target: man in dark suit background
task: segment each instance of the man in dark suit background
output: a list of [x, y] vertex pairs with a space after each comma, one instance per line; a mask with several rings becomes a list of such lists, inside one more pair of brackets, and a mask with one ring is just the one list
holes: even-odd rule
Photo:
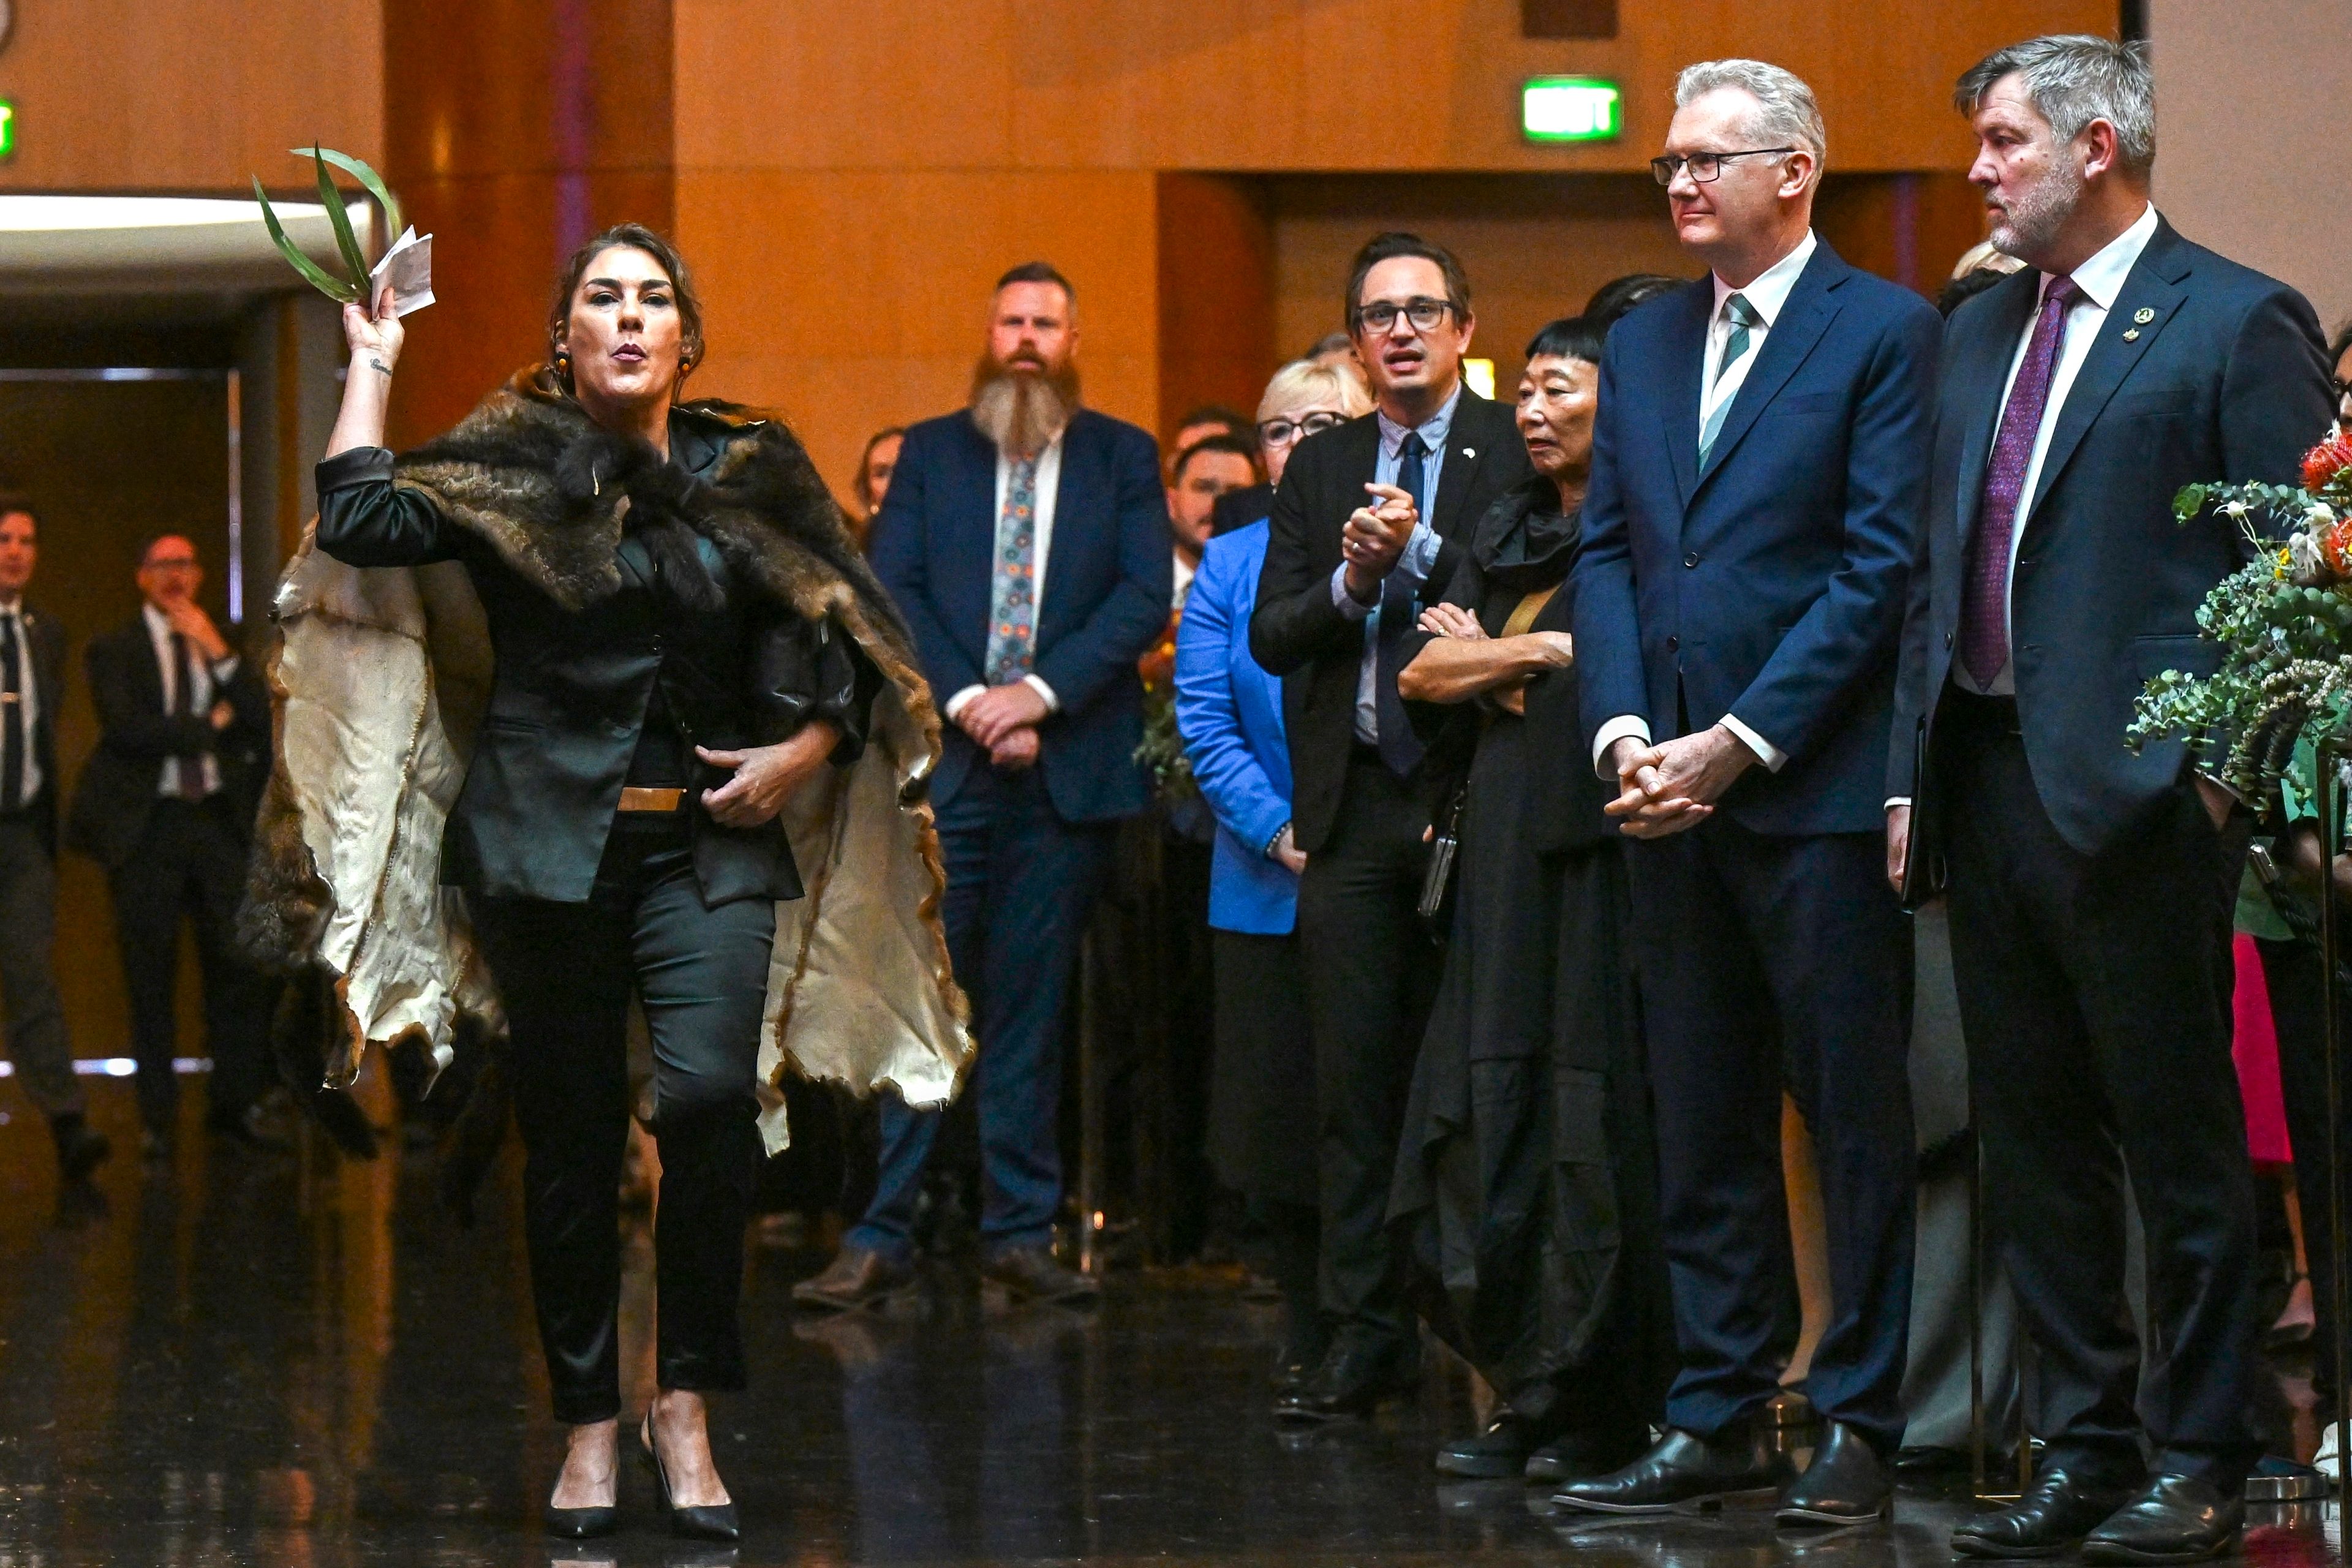
[[[2015, 1508], [1963, 1524], [1954, 1548], [1981, 1557], [2048, 1555], [2082, 1542], [2086, 1561], [2187, 1562], [2225, 1551], [2239, 1528], [2242, 1479], [2260, 1449], [2246, 1424], [2253, 1350], [2254, 1210], [2231, 1043], [2231, 910], [2249, 822], [2178, 741], [2127, 751], [2123, 737], [2142, 682], [2168, 668], [2210, 674], [2221, 650], [2196, 634], [2200, 599], [2252, 550], [2232, 521], [2210, 512], [2179, 526], [2171, 500], [2190, 481], [2295, 483], [2301, 453], [2326, 429], [2333, 403], [2317, 321], [2300, 294], [2180, 237], [2149, 205], [2155, 110], [2146, 52], [2095, 37], [2056, 37], [2000, 49], [1961, 77], [1956, 96], [1981, 144], [1971, 175], [1993, 212], [1993, 243], [2029, 266], [1955, 313], [1944, 346], [1926, 548], [1906, 627], [1889, 790], [1888, 872], [1921, 885], [1947, 872], [1954, 963], [1982, 1142], [1988, 1210], [2040, 1359], [2038, 1433], [2048, 1445], [2035, 1486]], [[2143, 1218], [2158, 1378], [2144, 1389], [2124, 1302], [2125, 1176]]]
[[[1012, 269], [998, 282], [971, 407], [910, 427], [867, 545], [875, 570], [904, 616], [947, 725], [944, 756], [930, 785], [949, 882], [944, 916], [956, 975], [972, 1000], [981, 1050], [968, 1092], [977, 1102], [983, 1181], [982, 1269], [1019, 1296], [1046, 1300], [1091, 1297], [1095, 1283], [1053, 1259], [1052, 1227], [1061, 1197], [1058, 1122], [1064, 1001], [1118, 822], [1149, 805], [1149, 785], [1134, 756], [1142, 736], [1142, 689], [1136, 664], [1164, 627], [1173, 588], [1169, 521], [1154, 443], [1149, 433], [1078, 405], [1074, 291], [1060, 273], [1041, 261]], [[869, 1300], [910, 1278], [916, 1200], [941, 1117], [885, 1101], [878, 1188], [832, 1267], [794, 1292], [805, 1304], [839, 1309]]]
[[1566, 1486], [1559, 1501], [1599, 1512], [1651, 1512], [1781, 1479], [1751, 1437], [1796, 1337], [1780, 1147], [1783, 1082], [1802, 1111], [1818, 1153], [1833, 1300], [1804, 1388], [1827, 1426], [1810, 1468], [1782, 1489], [1783, 1525], [1846, 1523], [1883, 1513], [1904, 1423], [1900, 1404], [1912, 1268], [1913, 1152], [1906, 1075], [1909, 931], [1881, 875], [1882, 774], [1904, 598], [1925, 490], [1938, 317], [1919, 296], [1850, 268], [1810, 231], [1825, 139], [1811, 91], [1784, 69], [1752, 60], [1723, 60], [1684, 70], [1659, 175], [1684, 246], [1710, 265], [1710, 276], [1634, 309], [1610, 331], [1603, 364], [1574, 617], [1589, 758], [1622, 793], [1610, 809], [1638, 841], [1627, 859], [1659, 1137], [1663, 1220], [1682, 1360], [1659, 1445], [1623, 1470]]
[[6, 1008], [9, 1058], [21, 1088], [48, 1120], [64, 1178], [83, 1180], [110, 1152], [108, 1139], [88, 1128], [54, 966], [58, 775], [54, 719], [62, 700], [66, 638], [61, 625], [26, 606], [24, 597], [37, 563], [37, 521], [28, 502], [0, 496], [0, 997]]
[[1331, 1339], [1323, 1364], [1277, 1402], [1277, 1415], [1312, 1420], [1362, 1414], [1411, 1386], [1417, 1365], [1416, 1327], [1403, 1300], [1385, 1215], [1407, 1089], [1438, 975], [1440, 958], [1415, 912], [1430, 850], [1424, 840], [1445, 769], [1425, 758], [1395, 687], [1402, 647], [1423, 604], [1441, 598], [1469, 531], [1496, 497], [1531, 471], [1509, 407], [1478, 396], [1462, 383], [1461, 362], [1475, 331], [1467, 279], [1450, 251], [1410, 234], [1375, 236], [1357, 255], [1346, 294], [1346, 321], [1374, 391], [1375, 412], [1306, 438], [1293, 453], [1273, 501], [1270, 539], [1251, 626], [1251, 652], [1266, 670], [1282, 678], [1294, 784], [1292, 839], [1307, 858], [1297, 910], [1320, 1095], [1321, 1300]]
[[207, 1123], [214, 1131], [249, 1144], [279, 1142], [257, 1104], [267, 1085], [267, 982], [236, 954], [231, 928], [244, 886], [246, 853], [267, 760], [270, 719], [265, 686], [194, 601], [204, 573], [194, 546], [184, 537], [164, 534], [148, 544], [136, 576], [143, 605], [129, 623], [91, 641], [84, 657], [101, 734], [77, 787], [66, 831], [69, 847], [94, 857], [107, 871], [131, 1007], [144, 1153], [158, 1161], [170, 1153], [177, 1098], [174, 1000], [182, 922], [193, 923], [201, 961], [207, 1051], [212, 1059]]

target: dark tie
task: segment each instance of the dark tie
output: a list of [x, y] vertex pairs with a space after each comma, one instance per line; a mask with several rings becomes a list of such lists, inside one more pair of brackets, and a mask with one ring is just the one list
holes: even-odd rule
[[1961, 628], [1961, 663], [1980, 688], [1989, 688], [2011, 660], [2007, 621], [2009, 573], [2025, 477], [2044, 416], [2055, 367], [2063, 342], [2067, 312], [2084, 294], [2070, 278], [2061, 277], [2048, 286], [2026, 354], [2011, 386], [1988, 466], [1978, 521], [1969, 544]]
[[[171, 636], [174, 671], [174, 694], [168, 710], [175, 717], [194, 717], [195, 712], [189, 645], [184, 635], [174, 632]], [[176, 756], [171, 759], [171, 795], [193, 801], [203, 797], [200, 759]]]
[[0, 614], [0, 813], [13, 813], [22, 808], [26, 734], [24, 725], [23, 696], [25, 688], [16, 612]]
[[[1410, 773], [1421, 760], [1423, 749], [1413, 731], [1397, 687], [1403, 639], [1413, 625], [1413, 601], [1418, 584], [1400, 564], [1382, 581], [1376, 638], [1375, 700], [1378, 751], [1383, 762], [1400, 777]], [[1410, 495], [1426, 521], [1426, 458], [1430, 449], [1418, 431], [1410, 431], [1402, 441], [1397, 485]]]

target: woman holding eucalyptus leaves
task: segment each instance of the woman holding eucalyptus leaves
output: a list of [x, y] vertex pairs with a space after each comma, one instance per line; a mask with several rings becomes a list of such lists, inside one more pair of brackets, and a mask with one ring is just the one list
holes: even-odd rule
[[[902, 627], [798, 443], [776, 420], [717, 401], [679, 402], [680, 385], [704, 353], [699, 307], [683, 259], [650, 229], [624, 224], [583, 244], [563, 270], [548, 320], [549, 363], [520, 373], [448, 434], [399, 458], [381, 445], [404, 335], [388, 297], [342, 312], [352, 358], [341, 411], [320, 473], [316, 550], [297, 558], [279, 594], [285, 730], [264, 835], [293, 868], [323, 844], [331, 902], [362, 921], [384, 900], [365, 889], [429, 877], [464, 895], [338, 948], [334, 919], [305, 919], [299, 875], [261, 876], [262, 902], [277, 889], [293, 960], [345, 977], [404, 948], [457, 1013], [492, 1032], [502, 1004], [515, 1118], [526, 1143], [525, 1211], [532, 1283], [555, 1414], [571, 1434], [545, 1521], [566, 1536], [599, 1535], [617, 1527], [619, 1176], [629, 1117], [624, 1027], [632, 994], [642, 1003], [656, 1056], [653, 1125], [663, 1162], [656, 1231], [657, 1388], [638, 1431], [677, 1534], [734, 1540], [737, 1513], [709, 1452], [705, 1397], [745, 1378], [737, 1307], [763, 1114], [763, 1024], [801, 1069], [866, 1089], [887, 1077], [918, 1102], [949, 1096], [969, 1052], [936, 919], [939, 855], [917, 783], [936, 758], [938, 728]], [[418, 710], [427, 745], [401, 762], [390, 793], [351, 788], [384, 766], [373, 752], [301, 723], [308, 709], [371, 700], [341, 688], [317, 639], [404, 626], [440, 660], [479, 656], [482, 626], [496, 664], [466, 763], [457, 682], [434, 679]], [[352, 800], [383, 800], [415, 860], [338, 888], [341, 848], [382, 824]], [[848, 1005], [887, 976], [924, 992], [890, 1010]], [[366, 645], [393, 670], [403, 646]], [[446, 608], [467, 586], [478, 610]]]

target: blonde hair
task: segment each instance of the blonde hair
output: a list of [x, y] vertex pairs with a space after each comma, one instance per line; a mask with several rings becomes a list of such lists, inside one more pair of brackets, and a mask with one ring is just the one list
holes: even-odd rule
[[1374, 404], [1361, 373], [1304, 358], [1284, 365], [1271, 377], [1258, 405], [1255, 416], [1262, 422], [1281, 407], [1328, 400], [1351, 418], [1370, 412]]

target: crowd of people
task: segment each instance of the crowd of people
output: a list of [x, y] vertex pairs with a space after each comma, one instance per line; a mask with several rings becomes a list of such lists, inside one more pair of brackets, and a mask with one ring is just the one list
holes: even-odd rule
[[[1496, 1414], [1435, 1456], [1442, 1471], [1545, 1481], [1562, 1509], [1638, 1516], [1769, 1488], [1791, 1529], [1877, 1520], [1925, 1421], [1916, 1324], [1970, 1285], [1927, 1246], [1926, 1147], [1973, 1131], [1988, 1227], [2035, 1358], [2032, 1486], [1954, 1532], [1962, 1554], [2185, 1563], [2228, 1549], [2263, 1443], [2253, 1424], [2257, 1196], [2233, 1061], [2233, 904], [2254, 836], [2281, 878], [2321, 879], [2317, 836], [2225, 789], [2183, 739], [2125, 746], [2135, 695], [2159, 670], [2210, 668], [2196, 607], [2249, 546], [2227, 519], [2173, 520], [2185, 484], [2293, 479], [2344, 386], [2303, 297], [2179, 235], [2150, 205], [2155, 104], [2144, 50], [2074, 35], [1997, 50], [1958, 81], [1990, 228], [1937, 305], [1847, 264], [1812, 227], [1828, 134], [1805, 83], [1753, 59], [1687, 68], [1655, 175], [1699, 279], [1626, 276], [1532, 338], [1511, 404], [1471, 390], [1472, 283], [1445, 247], [1398, 231], [1369, 239], [1342, 285], [1342, 330], [1273, 374], [1255, 412], [1188, 415], [1171, 449], [1081, 398], [1078, 290], [1043, 261], [998, 280], [968, 405], [870, 439], [843, 520], [780, 425], [679, 391], [704, 347], [684, 259], [634, 225], [600, 234], [572, 258], [549, 321], [549, 355], [446, 438], [397, 460], [380, 444], [401, 329], [358, 305], [305, 593], [381, 570], [462, 565], [499, 651], [486, 712], [428, 870], [467, 892], [467, 915], [426, 915], [453, 969], [478, 952], [503, 995], [539, 1322], [569, 1449], [547, 1519], [572, 1535], [614, 1528], [615, 1193], [630, 1109], [623, 1023], [634, 992], [654, 1039], [662, 1390], [642, 1431], [681, 1531], [732, 1535], [701, 1397], [743, 1378], [734, 1304], [761, 1141], [761, 1019], [793, 1018], [802, 975], [871, 983], [898, 1006], [889, 1038], [789, 1056], [886, 1096], [856, 1220], [799, 1302], [854, 1311], [912, 1281], [945, 1114], [915, 1058], [960, 1079], [977, 1137], [981, 1272], [1022, 1300], [1084, 1303], [1100, 1284], [1060, 1258], [1063, 1058], [1081, 944], [1125, 822], [1155, 806], [1146, 732], [1165, 700], [1186, 763], [1157, 805], [1198, 847], [1213, 991], [1202, 1151], [1284, 1306], [1272, 1415], [1302, 1424], [1360, 1416], [1416, 1387], [1424, 1328], [1479, 1372]], [[169, 1147], [173, 1051], [165, 952], [188, 912], [205, 935], [215, 1126], [257, 1138], [256, 975], [224, 937], [269, 727], [259, 682], [194, 606], [195, 552], [171, 537], [148, 550], [139, 619], [89, 651], [105, 731], [68, 836], [110, 868], [131, 992], [150, 1152]], [[24, 602], [36, 521], [0, 507], [0, 904], [12, 932], [47, 931], [60, 647]], [[1817, 1433], [1801, 1472], [1768, 1436], [1800, 1330], [1783, 1164], [1783, 1098], [1801, 1113], [1818, 1172], [1830, 1300], [1801, 1391]], [[45, 941], [5, 944], [13, 1057], [74, 1175], [106, 1157], [74, 1090]], [[2308, 1081], [2319, 1005], [2309, 933], [2263, 930], [2283, 1063]], [[1927, 969], [1946, 933], [1967, 1087], [1913, 1116]], [[2144, 1347], [2126, 1303], [2126, 1202], [2145, 1237]], [[322, 937], [290, 921], [280, 973], [323, 963]], [[2329, 1131], [2291, 1106], [2310, 1180]], [[835, 820], [888, 849], [845, 859]]]

